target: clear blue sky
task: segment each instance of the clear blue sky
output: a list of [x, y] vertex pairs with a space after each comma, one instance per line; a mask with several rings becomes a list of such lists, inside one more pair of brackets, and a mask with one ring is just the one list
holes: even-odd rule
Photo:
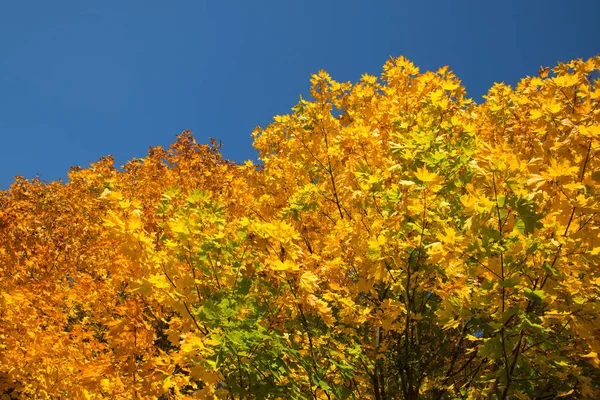
[[133, 157], [144, 157], [149, 146], [168, 146], [180, 131], [191, 129], [199, 142], [207, 142], [210, 136], [222, 141], [224, 157], [238, 161], [257, 158], [249, 135], [256, 125], [266, 126], [274, 115], [286, 113], [308, 91], [310, 74], [324, 68], [338, 81], [356, 81], [363, 72], [379, 75], [382, 65], [391, 56], [405, 55], [425, 71], [449, 64], [465, 84], [470, 95], [477, 101], [496, 80], [514, 84], [523, 76], [536, 74], [539, 66], [577, 58], [587, 58], [600, 53], [600, 0], [430, 1], [352, 1], [308, 1], [94, 0], [0, 0], [0, 189], [7, 189], [15, 175], [53, 180], [65, 177], [70, 165], [87, 166], [103, 155], [114, 154], [118, 167]]

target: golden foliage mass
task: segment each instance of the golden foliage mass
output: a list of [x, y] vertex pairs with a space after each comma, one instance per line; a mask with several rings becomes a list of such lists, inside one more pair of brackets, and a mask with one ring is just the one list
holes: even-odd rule
[[9, 190], [0, 193], [0, 398], [113, 398], [225, 398], [322, 399], [513, 398], [600, 397], [600, 215], [600, 57], [563, 64], [522, 80], [514, 89], [501, 83], [492, 86], [481, 105], [471, 102], [457, 77], [447, 67], [422, 73], [406, 58], [389, 59], [380, 78], [364, 74], [358, 83], [341, 83], [322, 71], [311, 77], [311, 100], [301, 100], [289, 115], [277, 116], [269, 126], [252, 133], [261, 164], [236, 164], [222, 159], [217, 145], [198, 145], [187, 131], [167, 150], [153, 147], [146, 158], [133, 160], [118, 170], [109, 156], [85, 169], [72, 168], [67, 181], [46, 183], [17, 177]]

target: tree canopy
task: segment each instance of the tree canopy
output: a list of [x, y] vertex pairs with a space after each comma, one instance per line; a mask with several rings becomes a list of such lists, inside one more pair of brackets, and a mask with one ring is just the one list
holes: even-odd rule
[[311, 99], [301, 99], [288, 115], [276, 116], [271, 124], [252, 133], [261, 162], [238, 164], [222, 159], [218, 144], [200, 145], [185, 131], [169, 149], [152, 148], [144, 159], [134, 159], [118, 170], [109, 156], [86, 168], [72, 168], [65, 183], [16, 178], [9, 190], [0, 193], [0, 398], [140, 398], [403, 399], [600, 397], [600, 79], [600, 57], [561, 64], [520, 81], [515, 88], [495, 83], [481, 104], [474, 103], [449, 67], [423, 73], [405, 57], [388, 60], [380, 77], [364, 74], [358, 83], [336, 82], [324, 70], [311, 77]]

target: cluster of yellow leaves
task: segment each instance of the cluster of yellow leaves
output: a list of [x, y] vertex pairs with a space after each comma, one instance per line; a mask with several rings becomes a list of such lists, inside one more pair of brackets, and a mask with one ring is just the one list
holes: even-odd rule
[[600, 397], [600, 329], [599, 322], [600, 263], [600, 130], [599, 85], [600, 57], [585, 61], [576, 60], [522, 80], [515, 89], [499, 83], [490, 89], [483, 104], [473, 104], [456, 76], [447, 67], [423, 73], [405, 58], [389, 59], [380, 78], [364, 74], [358, 83], [339, 83], [323, 71], [311, 77], [311, 101], [302, 99], [289, 115], [275, 117], [273, 124], [252, 134], [262, 165], [229, 163], [221, 158], [217, 146], [198, 145], [187, 131], [167, 150], [153, 147], [146, 158], [133, 160], [118, 171], [108, 157], [86, 169], [72, 169], [67, 183], [18, 179], [0, 196], [0, 395], [4, 398], [414, 398]]

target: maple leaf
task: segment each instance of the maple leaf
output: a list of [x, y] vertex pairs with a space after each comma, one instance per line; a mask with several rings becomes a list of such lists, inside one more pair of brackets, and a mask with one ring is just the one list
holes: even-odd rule
[[437, 175], [438, 174], [429, 172], [425, 166], [420, 167], [415, 173], [415, 177], [421, 181], [424, 182], [430, 182], [434, 180], [437, 176]]
[[299, 282], [300, 287], [306, 292], [310, 294], [314, 293], [318, 288], [318, 278], [313, 272], [309, 271], [305, 271], [300, 277]]

